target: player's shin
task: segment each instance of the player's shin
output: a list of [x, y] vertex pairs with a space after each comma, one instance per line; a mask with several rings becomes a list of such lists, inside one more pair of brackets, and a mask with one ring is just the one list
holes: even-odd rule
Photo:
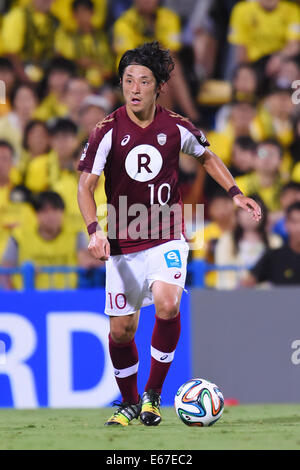
[[162, 319], [157, 316], [153, 332], [151, 344], [151, 364], [150, 375], [142, 399], [142, 404], [140, 418], [141, 422], [148, 426], [155, 426], [159, 424], [161, 420], [160, 407], [160, 396], [163, 384], [174, 357], [175, 351], [180, 334], [180, 312], [175, 318], [169, 319]]
[[159, 394], [161, 394], [162, 387], [174, 357], [175, 351], [180, 335], [180, 311], [177, 316], [171, 319], [164, 319], [160, 318], [156, 315], [156, 319], [151, 342], [151, 365], [149, 378], [145, 388], [145, 391], [153, 390]]
[[135, 404], [139, 402], [139, 398], [137, 386], [137, 374], [139, 362], [138, 361], [138, 353], [134, 338], [130, 341], [126, 343], [116, 343], [109, 334], [109, 347], [110, 355], [114, 369], [115, 377], [122, 396], [123, 401], [131, 404]]

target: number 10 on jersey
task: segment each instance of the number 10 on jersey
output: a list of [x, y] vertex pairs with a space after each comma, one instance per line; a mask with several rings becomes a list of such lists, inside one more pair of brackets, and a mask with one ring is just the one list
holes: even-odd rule
[[[157, 200], [160, 205], [166, 205], [170, 199], [171, 187], [169, 183], [163, 183], [158, 187], [157, 192]], [[154, 184], [147, 184], [150, 189], [150, 203], [151, 205], [155, 204], [155, 189]]]

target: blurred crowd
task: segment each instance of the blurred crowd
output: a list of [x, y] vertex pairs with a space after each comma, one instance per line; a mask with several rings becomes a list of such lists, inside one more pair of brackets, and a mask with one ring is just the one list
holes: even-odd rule
[[[125, 0], [1, 0], [0, 5], [0, 256], [2, 267], [17, 267], [29, 260], [37, 266], [36, 288], [65, 287], [63, 274], [50, 277], [37, 271], [39, 266], [80, 266], [85, 269], [80, 276], [69, 276], [69, 287], [92, 287], [104, 282], [97, 274], [100, 264], [88, 254], [86, 230], [77, 205], [77, 166], [92, 128], [123, 102], [117, 76], [118, 61], [123, 53], [148, 41], [157, 40], [172, 52], [176, 67], [170, 82], [166, 84], [159, 98], [160, 104], [188, 117], [205, 132], [212, 151], [218, 155], [229, 168], [244, 194], [255, 197], [263, 209], [263, 218], [259, 224], [254, 223], [249, 214], [235, 209], [233, 202], [190, 156], [180, 155], [180, 182], [183, 202], [187, 204], [204, 204], [205, 224], [198, 229], [192, 241], [191, 259], [202, 259], [211, 264], [237, 266], [238, 270], [210, 272], [206, 275], [206, 285], [210, 288], [228, 289], [270, 282], [279, 285], [300, 283], [300, 2], [295, 0]], [[22, 288], [22, 278], [15, 276], [1, 276], [1, 285], [8, 289]], [[105, 204], [104, 176], [100, 177], [95, 199], [100, 208]]]

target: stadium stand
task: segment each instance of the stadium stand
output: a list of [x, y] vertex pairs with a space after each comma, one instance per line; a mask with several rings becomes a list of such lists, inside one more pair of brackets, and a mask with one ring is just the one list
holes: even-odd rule
[[[6, 85], [5, 102], [0, 101], [0, 255], [4, 254], [10, 239], [16, 231], [20, 241], [29, 225], [38, 226], [32, 203], [41, 191], [56, 191], [64, 202], [64, 217], [70, 227], [82, 231], [84, 227], [76, 200], [77, 175], [76, 166], [92, 128], [122, 102], [116, 71], [120, 55], [127, 49], [155, 39], [171, 50], [178, 66], [168, 89], [159, 96], [159, 102], [188, 117], [205, 132], [212, 151], [219, 155], [235, 176], [238, 184], [244, 192], [261, 198], [266, 206], [263, 240], [272, 248], [288, 241], [283, 223], [288, 203], [297, 201], [300, 178], [300, 102], [297, 90], [300, 77], [300, 7], [298, 1], [276, 0], [239, 1], [193, 0], [184, 3], [174, 0], [157, 1], [133, 0], [106, 1], [100, 0], [16, 0], [1, 2], [0, 23], [0, 81]], [[203, 260], [212, 265], [237, 265], [254, 263], [264, 251], [262, 239], [247, 237], [247, 250], [244, 236], [235, 237], [240, 230], [240, 214], [232, 208], [209, 177], [182, 156], [181, 180], [183, 203], [205, 204], [205, 224], [193, 237], [201, 239], [204, 231], [204, 245], [190, 251], [190, 261]], [[218, 287], [220, 277], [214, 271], [205, 274], [206, 286], [210, 288]], [[105, 204], [104, 177], [101, 177], [96, 197], [99, 207]], [[230, 289], [239, 287], [241, 276], [231, 273]], [[96, 283], [91, 272], [81, 282], [85, 287]], [[98, 266], [74, 261], [74, 265], [96, 270]], [[1, 282], [3, 288], [18, 288], [17, 283]], [[74, 288], [81, 285], [76, 275], [70, 285]], [[231, 244], [241, 256], [229, 255]], [[228, 210], [229, 217], [224, 221], [221, 213]], [[222, 206], [218, 213], [217, 202]]]

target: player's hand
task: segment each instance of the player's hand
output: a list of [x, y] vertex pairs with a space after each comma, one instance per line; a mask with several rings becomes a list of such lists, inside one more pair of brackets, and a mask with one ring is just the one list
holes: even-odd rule
[[98, 230], [90, 236], [90, 240], [89, 242], [88, 249], [91, 255], [96, 259], [103, 261], [107, 261], [110, 255], [110, 245], [106, 237], [102, 231]]
[[258, 222], [261, 218], [262, 215], [260, 206], [252, 199], [245, 196], [241, 194], [239, 194], [235, 196], [234, 195], [233, 200], [236, 206], [241, 208], [245, 210]]

